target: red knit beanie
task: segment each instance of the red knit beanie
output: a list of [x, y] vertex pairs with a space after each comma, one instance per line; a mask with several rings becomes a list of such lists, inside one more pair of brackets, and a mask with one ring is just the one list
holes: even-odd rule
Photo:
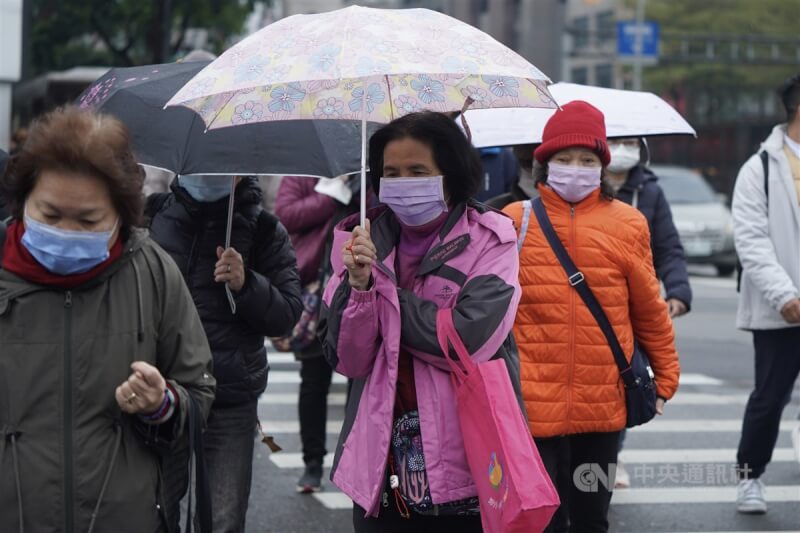
[[603, 113], [587, 102], [578, 100], [570, 102], [562, 106], [547, 122], [543, 132], [542, 143], [534, 152], [534, 156], [539, 163], [545, 164], [556, 153], [563, 150], [576, 147], [586, 148], [595, 152], [600, 158], [604, 167], [610, 163], [610, 154], [606, 139], [606, 131]]

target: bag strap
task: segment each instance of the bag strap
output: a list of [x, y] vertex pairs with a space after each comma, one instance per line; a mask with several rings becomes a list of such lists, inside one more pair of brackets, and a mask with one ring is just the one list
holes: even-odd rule
[[637, 386], [631, 370], [631, 366], [627, 359], [615, 333], [602, 307], [587, 284], [584, 274], [578, 270], [556, 233], [548, 216], [544, 205], [541, 199], [537, 198], [533, 203], [533, 209], [540, 227], [552, 249], [568, 277], [569, 284], [576, 290], [592, 314], [603, 333], [610, 347], [621, 376], [627, 389]]
[[768, 182], [769, 172], [768, 153], [764, 150], [762, 150], [759, 155], [762, 163], [764, 179], [764, 188], [767, 205], [769, 204], [769, 180]]
[[521, 252], [524, 242], [528, 230], [531, 212], [531, 200], [526, 200], [522, 202], [523, 204], [523, 214], [521, 226], [520, 231], [517, 242], [518, 253]]
[[[197, 488], [197, 525], [198, 533], [210, 533], [212, 529], [211, 494], [202, 441], [203, 417], [198, 402], [191, 393], [187, 391], [187, 395], [190, 400], [188, 408], [189, 456], [189, 475], [187, 513], [185, 532], [192, 533], [194, 521], [193, 504], [193, 489], [196, 482]], [[192, 479], [192, 458], [194, 458], [195, 466], [195, 483]]]
[[[464, 381], [475, 370], [476, 364], [471, 358], [468, 351], [455, 328], [452, 317], [452, 309], [445, 308], [437, 310], [436, 323], [437, 336], [442, 354], [454, 373], [460, 381]], [[461, 366], [450, 355], [450, 345], [455, 351]]]

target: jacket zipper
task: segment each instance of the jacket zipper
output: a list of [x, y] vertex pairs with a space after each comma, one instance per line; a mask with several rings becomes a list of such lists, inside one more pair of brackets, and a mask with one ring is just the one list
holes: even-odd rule
[[64, 303], [65, 312], [64, 329], [64, 397], [63, 405], [64, 411], [64, 488], [65, 532], [69, 533], [73, 531], [74, 520], [73, 453], [72, 386], [71, 335], [72, 295], [71, 291], [66, 291]]
[[[575, 291], [573, 287], [569, 287], [569, 345], [568, 349], [569, 353], [567, 400], [567, 424], [570, 425], [571, 416], [573, 375], [574, 373], [576, 342], [576, 318]], [[574, 205], [570, 205], [570, 214], [568, 244], [568, 252], [575, 263], [575, 212]]]

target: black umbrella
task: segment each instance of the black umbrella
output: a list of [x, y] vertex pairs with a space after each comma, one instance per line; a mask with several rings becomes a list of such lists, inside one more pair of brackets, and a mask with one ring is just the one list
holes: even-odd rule
[[91, 108], [114, 115], [129, 128], [137, 158], [140, 163], [165, 169], [177, 174], [222, 174], [226, 175], [285, 174], [331, 177], [358, 171], [360, 167], [360, 124], [356, 121], [307, 120], [263, 122], [206, 131], [202, 119], [190, 109], [179, 107], [164, 108], [165, 103], [209, 62], [186, 62], [111, 69], [81, 94], [76, 103], [82, 107]]

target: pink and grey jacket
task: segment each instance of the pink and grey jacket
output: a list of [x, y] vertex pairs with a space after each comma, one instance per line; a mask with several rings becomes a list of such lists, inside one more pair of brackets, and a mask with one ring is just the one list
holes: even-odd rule
[[394, 265], [400, 226], [392, 212], [383, 206], [368, 212], [380, 264], [373, 267], [373, 286], [364, 292], [351, 289], [342, 260], [342, 249], [358, 216], [343, 220], [335, 230], [331, 259], [334, 275], [326, 288], [318, 331], [327, 360], [339, 373], [354, 379], [330, 480], [371, 516], [378, 515], [379, 496], [385, 482], [395, 400], [400, 344], [414, 355], [413, 364], [426, 465], [432, 499], [437, 505], [477, 495], [467, 464], [448, 363], [444, 359], [436, 337], [436, 313], [439, 308], [453, 308], [455, 326], [473, 358], [479, 362], [504, 358], [524, 415], [519, 382], [519, 359], [511, 332], [520, 295], [516, 235], [511, 219], [481, 204], [471, 203], [455, 207], [420, 265], [412, 291], [397, 287]]

